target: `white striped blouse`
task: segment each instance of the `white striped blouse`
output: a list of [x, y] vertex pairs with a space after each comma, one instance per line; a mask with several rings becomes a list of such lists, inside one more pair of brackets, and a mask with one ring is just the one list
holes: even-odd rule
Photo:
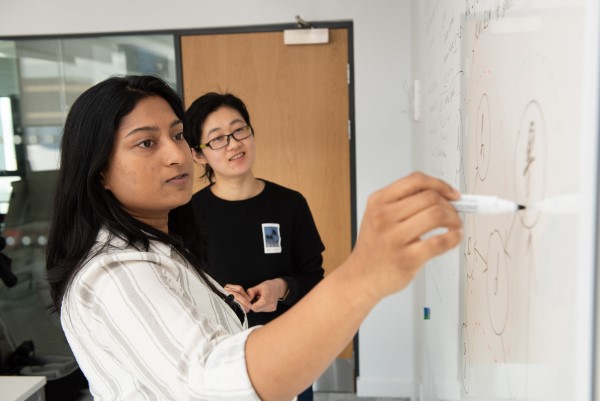
[[[242, 325], [233, 310], [211, 291], [195, 271], [164, 243], [152, 242], [148, 252], [139, 252], [118, 239], [112, 239], [110, 248], [93, 257], [76, 276], [63, 301], [61, 312], [61, 322], [68, 341], [81, 368], [89, 382], [91, 392], [96, 401], [122, 400], [259, 400], [248, 376], [245, 360], [245, 343], [248, 335], [247, 324]], [[107, 231], [99, 233], [98, 243], [106, 241]]]

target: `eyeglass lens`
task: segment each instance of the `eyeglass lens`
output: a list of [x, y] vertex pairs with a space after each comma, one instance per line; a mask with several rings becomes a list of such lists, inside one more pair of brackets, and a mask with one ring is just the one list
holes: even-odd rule
[[239, 141], [243, 140], [249, 137], [252, 133], [252, 127], [248, 126], [243, 127], [239, 128], [230, 134], [217, 137], [211, 140], [206, 143], [211, 149], [216, 150], [224, 147], [230, 144], [231, 137], [232, 137]]

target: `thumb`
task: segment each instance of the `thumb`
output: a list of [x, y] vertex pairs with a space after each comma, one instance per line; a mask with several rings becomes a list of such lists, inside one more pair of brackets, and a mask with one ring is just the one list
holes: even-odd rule
[[259, 287], [252, 287], [246, 290], [250, 300], [253, 301], [255, 297], [260, 295], [260, 291]]

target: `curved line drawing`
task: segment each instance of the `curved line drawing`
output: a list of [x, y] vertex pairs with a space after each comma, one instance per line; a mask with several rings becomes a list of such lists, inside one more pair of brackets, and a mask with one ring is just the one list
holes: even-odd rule
[[486, 277], [487, 301], [488, 311], [491, 325], [493, 330], [496, 335], [502, 335], [506, 328], [508, 320], [509, 310], [509, 275], [507, 257], [502, 236], [498, 230], [494, 230], [490, 235], [488, 245]]
[[446, 93], [451, 90], [454, 86], [455, 82], [456, 82], [458, 77], [462, 75], [464, 76], [464, 72], [463, 70], [459, 70], [454, 76], [448, 85], [445, 85], [442, 91], [440, 91], [440, 95], [442, 95]]
[[[546, 122], [542, 106], [537, 100], [533, 99], [528, 102], [522, 114], [518, 131], [515, 149], [514, 173], [516, 201], [527, 206], [544, 199], [547, 174], [546, 140], [547, 140]], [[533, 228], [539, 219], [541, 210], [533, 208], [527, 208], [518, 214], [522, 225], [527, 228]]]

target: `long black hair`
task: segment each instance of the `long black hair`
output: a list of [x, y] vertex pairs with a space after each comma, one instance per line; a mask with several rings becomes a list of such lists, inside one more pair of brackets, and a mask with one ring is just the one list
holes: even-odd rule
[[[231, 93], [223, 93], [209, 92], [196, 99], [185, 112], [187, 129], [185, 134], [192, 148], [197, 148], [200, 144], [202, 131], [205, 121], [211, 113], [223, 107], [228, 107], [238, 111], [247, 124], [251, 126], [250, 116], [245, 104], [242, 100]], [[214, 181], [215, 172], [210, 165], [204, 163], [204, 173], [200, 178], [204, 178], [212, 184]]]
[[[170, 245], [188, 261], [214, 292], [224, 299], [224, 295], [212, 285], [203, 271], [202, 265], [206, 259], [204, 251], [196, 249], [193, 254], [187, 250], [179, 236], [162, 232], [134, 218], [125, 211], [112, 193], [103, 187], [100, 174], [107, 166], [113, 147], [115, 134], [123, 118], [129, 114], [142, 99], [155, 96], [163, 98], [171, 107], [180, 120], [184, 122], [184, 110], [180, 98], [167, 83], [156, 76], [133, 76], [111, 77], [86, 90], [73, 104], [66, 119], [61, 144], [61, 159], [49, 237], [46, 252], [46, 268], [54, 310], [60, 313], [63, 298], [73, 278], [88, 258], [101, 228], [106, 227], [111, 235], [118, 236], [140, 251], [147, 251], [151, 240], [157, 240]], [[192, 213], [192, 207], [179, 207], [179, 213]], [[196, 246], [200, 246], [203, 241], [196, 241]], [[199, 231], [190, 229], [187, 233]]]

